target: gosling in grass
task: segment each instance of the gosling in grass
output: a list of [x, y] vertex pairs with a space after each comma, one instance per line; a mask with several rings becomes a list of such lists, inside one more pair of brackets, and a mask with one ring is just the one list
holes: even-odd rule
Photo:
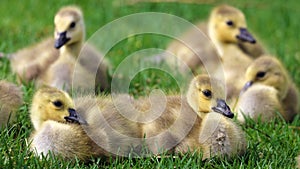
[[[83, 47], [85, 35], [85, 30], [83, 18], [81, 10], [73, 6], [68, 6], [59, 10], [56, 15], [56, 20], [60, 20], [55, 23], [57, 28], [64, 32], [55, 32], [55, 38], [48, 38], [39, 43], [33, 45], [22, 49], [14, 53], [6, 55], [10, 61], [13, 72], [15, 72], [21, 82], [26, 82], [34, 80], [36, 81], [38, 86], [42, 86], [42, 84], [49, 84], [53, 83], [53, 85], [62, 88], [62, 83], [67, 83], [65, 88], [70, 88], [70, 77], [73, 72], [72, 70], [78, 58], [77, 70], [75, 76], [79, 78], [76, 81], [85, 80], [87, 79], [79, 79], [88, 75], [94, 75], [91, 85], [93, 86], [97, 85], [97, 88], [103, 90], [108, 88], [107, 75], [108, 63], [98, 51], [91, 45], [87, 44]], [[57, 78], [55, 75], [63, 66], [64, 73]], [[61, 59], [57, 62], [60, 55], [69, 55], [69, 59]], [[62, 47], [67, 51], [63, 53], [58, 49]], [[74, 28], [70, 28], [72, 22], [72, 17], [74, 21]], [[56, 68], [53, 68], [52, 64], [56, 63]], [[69, 28], [61, 28], [67, 25]], [[81, 57], [78, 57], [81, 50]], [[63, 37], [59, 38], [60, 34]], [[74, 18], [76, 14], [78, 17]], [[69, 29], [67, 30], [61, 30], [63, 29]], [[55, 80], [60, 79], [62, 80]], [[57, 81], [59, 82], [52, 82]]]
[[46, 71], [53, 62], [57, 59], [59, 55], [59, 51], [54, 48], [53, 45], [55, 41], [54, 38], [47, 38], [40, 42], [32, 45], [28, 47], [21, 49], [14, 53], [6, 55], [10, 61], [10, 64], [13, 72], [17, 75], [19, 81], [22, 82], [28, 82], [39, 78], [42, 73]]
[[264, 56], [255, 60], [248, 68], [246, 74], [246, 78], [247, 82], [244, 87], [241, 93], [236, 109], [238, 113], [238, 119], [244, 123], [244, 118], [243, 114], [257, 120], [260, 116], [262, 121], [268, 121], [276, 117], [278, 111], [284, 119], [289, 122], [293, 120], [294, 116], [299, 113], [299, 94], [295, 86], [289, 77], [287, 71], [279, 60], [274, 57], [270, 56]]
[[22, 93], [21, 88], [12, 83], [8, 82], [4, 80], [0, 80], [0, 127], [5, 126], [8, 124], [10, 124], [16, 120], [16, 112], [18, 108], [22, 105], [23, 101]]
[[132, 118], [140, 122], [142, 130], [148, 150], [154, 154], [160, 154], [161, 152], [178, 153], [186, 153], [190, 151], [203, 151], [204, 154], [203, 159], [209, 158], [216, 155], [229, 155], [238, 154], [244, 152], [246, 143], [244, 134], [240, 128], [230, 119], [233, 115], [230, 109], [222, 98], [225, 96], [221, 85], [218, 81], [208, 77], [207, 75], [199, 75], [192, 80], [186, 97], [174, 96], [169, 96], [165, 98], [160, 96], [150, 96], [151, 103], [147, 100], [138, 100], [134, 103], [134, 107], [138, 112], [132, 110], [128, 108], [129, 103], [120, 108], [127, 113], [132, 112]]
[[[240, 91], [245, 83], [243, 75], [247, 68], [253, 61], [251, 54], [256, 56], [261, 54], [264, 52], [259, 52], [259, 54], [255, 54], [245, 45], [240, 45], [249, 43], [249, 46], [256, 44], [256, 40], [248, 31], [244, 14], [239, 10], [233, 7], [226, 5], [222, 5], [213, 9], [210, 15], [209, 20], [207, 25], [203, 24], [199, 25], [200, 29], [204, 31], [212, 41], [212, 44], [207, 42], [207, 40], [200, 37], [196, 39], [194, 34], [198, 31], [188, 32], [186, 35], [186, 40], [188, 44], [192, 45], [193, 51], [185, 46], [181, 48], [176, 43], [170, 46], [168, 50], [173, 52], [178, 56], [180, 60], [187, 64], [195, 73], [196, 69], [201, 68], [201, 64], [203, 64], [204, 72], [209, 71], [208, 73], [213, 74], [218, 72], [213, 72], [216, 70], [221, 70], [224, 75], [226, 83], [226, 90], [227, 92], [226, 97], [229, 102], [234, 102], [238, 96]], [[166, 61], [170, 60], [174, 60], [174, 58], [168, 57]], [[178, 63], [179, 67], [182, 65]], [[245, 52], [246, 49], [249, 52]]]
[[226, 97], [229, 101], [234, 100], [238, 97], [239, 93], [243, 86], [245, 82], [244, 78], [244, 74], [248, 66], [252, 63], [253, 59], [250, 57], [239, 48], [238, 44], [240, 41], [252, 43], [256, 43], [256, 41], [251, 34], [247, 31], [247, 27], [245, 17], [243, 13], [239, 10], [230, 6], [224, 5], [218, 7], [213, 10], [210, 17], [208, 26], [209, 36], [216, 46], [221, 56], [223, 63], [218, 66], [223, 66], [225, 79], [226, 83]]
[[[79, 63], [77, 60], [84, 43], [85, 33], [85, 29], [83, 17], [82, 13], [80, 9], [74, 6], [68, 6], [60, 9], [56, 15], [54, 20], [55, 26], [55, 48], [59, 49], [60, 52], [59, 57], [49, 68], [43, 75], [39, 81], [40, 84], [45, 84], [65, 90], [70, 91], [71, 87], [77, 88], [90, 89], [95, 88], [95, 84], [100, 86], [102, 90], [108, 88], [107, 70], [107, 66], [104, 62], [102, 56], [98, 54], [98, 56], [96, 50], [92, 50], [93, 47], [83, 48], [82, 55], [79, 59]], [[84, 59], [84, 57], [88, 57]]]
[[[44, 87], [37, 91], [33, 98], [30, 117], [35, 130], [30, 138], [32, 150], [36, 153], [37, 156], [48, 155], [49, 152], [67, 159], [73, 159], [76, 157], [86, 162], [92, 158], [105, 157], [126, 156], [136, 148], [141, 146], [141, 135], [138, 124], [131, 121], [125, 118], [116, 111], [111, 99], [103, 96], [96, 98], [87, 96], [75, 99], [75, 103], [67, 93], [56, 88], [48, 87]], [[132, 141], [132, 138], [136, 138], [136, 141]]]
[[[30, 116], [34, 129], [33, 133], [30, 138], [30, 145], [33, 152], [38, 156], [47, 156], [50, 152], [54, 155], [59, 155], [66, 159], [73, 159], [76, 157], [81, 160], [88, 161], [92, 157], [97, 157], [106, 154], [106, 151], [100, 147], [92, 140], [90, 138], [83, 129], [81, 125], [87, 125], [87, 122], [79, 116], [75, 109], [75, 106], [73, 101], [67, 93], [52, 87], [43, 87], [36, 92], [33, 99], [30, 112]], [[104, 132], [98, 137], [102, 136], [103, 141], [106, 141], [106, 136]], [[98, 134], [101, 134], [100, 128]]]
[[[184, 33], [180, 40], [186, 42], [189, 46], [178, 41], [172, 41], [168, 46], [166, 50], [173, 53], [181, 60], [191, 69], [195, 72], [199, 72], [198, 68], [206, 68], [202, 65], [208, 66], [215, 67], [217, 62], [216, 61], [219, 57], [215, 47], [207, 41], [211, 38], [215, 44], [221, 50], [223, 44], [231, 43], [236, 45], [238, 49], [251, 58], [256, 58], [265, 53], [266, 52], [263, 46], [258, 42], [254, 43], [254, 39], [247, 39], [240, 35], [241, 39], [236, 38], [240, 34], [248, 34], [245, 32], [242, 33], [238, 31], [241, 28], [247, 28], [245, 27], [239, 27], [239, 23], [245, 22], [244, 14], [239, 10], [233, 7], [226, 5], [222, 5], [217, 7], [211, 12], [211, 16], [208, 22], [200, 22], [195, 26], [199, 29], [193, 28]], [[204, 34], [200, 37], [199, 35], [200, 30]], [[230, 24], [232, 23], [234, 25], [227, 25], [227, 21]], [[226, 36], [218, 36], [221, 34], [228, 35]], [[167, 60], [171, 60], [173, 58], [167, 58]], [[192, 46], [192, 50], [188, 48]], [[219, 29], [220, 26], [224, 29]], [[181, 66], [180, 64], [177, 66]]]
[[[201, 117], [198, 122], [196, 122], [192, 129], [185, 139], [176, 147], [176, 151], [183, 152], [189, 151], [200, 147], [203, 152], [203, 159], [209, 158], [213, 156], [219, 155], [221, 156], [226, 155], [231, 156], [235, 154], [240, 154], [245, 152], [246, 146], [246, 140], [243, 131], [229, 118], [233, 118], [233, 115], [229, 107], [223, 99], [225, 95], [223, 94], [224, 89], [222, 85], [219, 81], [212, 78], [208, 78], [207, 76], [198, 76], [191, 82], [187, 96], [187, 101], [194, 111], [196, 111], [199, 117]], [[189, 148], [194, 147], [191, 149]]]

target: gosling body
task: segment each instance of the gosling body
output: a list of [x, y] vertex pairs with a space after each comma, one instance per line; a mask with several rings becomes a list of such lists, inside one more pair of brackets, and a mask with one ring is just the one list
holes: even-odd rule
[[22, 93], [21, 88], [12, 83], [9, 82], [4, 80], [0, 80], [0, 127], [5, 126], [14, 122], [15, 122], [16, 118], [16, 112], [18, 108], [22, 105], [23, 101]]
[[19, 81], [22, 82], [28, 82], [40, 78], [40, 75], [47, 70], [52, 63], [59, 57], [59, 51], [55, 49], [53, 45], [55, 41], [54, 38], [48, 38], [40, 42], [29, 47], [24, 47], [26, 48], [21, 49], [14, 53], [8, 55], [8, 59], [10, 60], [10, 64], [12, 69], [12, 71], [16, 73]]

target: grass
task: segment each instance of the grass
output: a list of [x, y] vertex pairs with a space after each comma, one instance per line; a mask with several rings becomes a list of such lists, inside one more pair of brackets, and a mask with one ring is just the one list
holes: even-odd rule
[[[28, 148], [26, 140], [30, 135], [32, 128], [28, 114], [28, 109], [30, 105], [32, 96], [35, 90], [32, 84], [21, 85], [24, 92], [25, 104], [18, 110], [18, 122], [0, 131], [0, 162], [1, 168], [42, 168], [46, 167], [61, 168], [162, 168], [279, 168], [295, 168], [295, 159], [299, 151], [300, 135], [298, 126], [300, 126], [299, 117], [289, 124], [277, 119], [269, 123], [255, 123], [249, 118], [243, 128], [248, 138], [248, 149], [245, 155], [228, 159], [214, 158], [205, 162], [201, 161], [201, 154], [187, 154], [175, 159], [170, 157], [162, 158], [150, 157], [138, 159], [120, 159], [106, 163], [96, 158], [92, 163], [86, 164], [79, 161], [65, 161], [58, 157], [53, 157], [49, 159], [41, 159], [34, 157]], [[191, 22], [205, 19], [212, 8], [221, 2], [208, 1], [212, 3], [197, 4], [172, 2], [158, 3], [148, 2], [131, 5], [127, 4], [123, 1], [98, 0], [90, 1], [56, 1], [47, 2], [31, 0], [24, 2], [12, 0], [8, 1], [0, 1], [1, 28], [0, 33], [1, 38], [0, 51], [7, 53], [13, 52], [21, 48], [37, 42], [53, 34], [53, 16], [62, 5], [77, 4], [83, 9], [87, 28], [87, 39], [102, 26], [120, 17], [139, 12], [162, 12], [172, 14], [183, 18]], [[276, 56], [284, 63], [296, 85], [300, 89], [300, 53], [299, 49], [300, 27], [299, 16], [300, 18], [299, 2], [295, 0], [288, 1], [260, 0], [246, 1], [232, 0], [229, 4], [234, 5], [244, 11], [250, 28], [263, 42], [272, 54]], [[114, 68], [127, 56], [142, 49], [151, 48], [159, 48], [164, 49], [171, 39], [167, 37], [149, 34], [130, 37], [121, 41], [112, 48], [107, 55]], [[147, 70], [138, 74], [131, 83], [130, 92], [136, 95], [145, 95], [155, 88], [160, 88], [166, 91], [179, 91], [179, 86], [173, 81], [171, 76], [163, 72], [151, 71]], [[16, 82], [16, 78], [11, 72], [7, 59], [0, 59], [0, 78]], [[175, 25], [168, 25], [172, 30]], [[107, 35], [106, 39], [114, 35]]]

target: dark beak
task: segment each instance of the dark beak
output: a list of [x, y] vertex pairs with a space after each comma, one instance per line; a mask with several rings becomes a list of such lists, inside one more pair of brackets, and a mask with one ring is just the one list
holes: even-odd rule
[[59, 38], [55, 40], [54, 48], [55, 47], [57, 49], [58, 49], [68, 42], [68, 41], [71, 39], [66, 37], [67, 32], [65, 31], [66, 32], [59, 33]]
[[212, 107], [212, 108], [214, 111], [219, 113], [229, 118], [233, 118], [234, 116], [234, 114], [232, 113], [230, 108], [223, 99], [218, 99], [217, 101], [217, 105], [216, 107]]
[[73, 123], [84, 124], [86, 125], [87, 123], [84, 119], [79, 116], [79, 115], [74, 109], [70, 108], [68, 109], [69, 115], [69, 116], [64, 117], [67, 122]]
[[238, 39], [244, 42], [248, 42], [253, 44], [257, 42], [256, 41], [252, 35], [250, 34], [246, 28], [240, 28], [240, 34], [238, 35], [237, 36]]
[[247, 82], [244, 86], [242, 90], [242, 92], [245, 92], [251, 85], [252, 87], [253, 82], [252, 81], [248, 81], [250, 82]]

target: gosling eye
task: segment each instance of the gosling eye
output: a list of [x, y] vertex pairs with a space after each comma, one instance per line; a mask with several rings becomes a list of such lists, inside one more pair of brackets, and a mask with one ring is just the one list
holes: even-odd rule
[[71, 22], [70, 26], [68, 27], [73, 28], [77, 25], [76, 24], [75, 22]]
[[60, 100], [58, 100], [51, 103], [55, 106], [55, 107], [60, 108], [64, 105], [63, 104]]
[[212, 94], [210, 90], [203, 90], [202, 92], [204, 96], [208, 97], [206, 98], [211, 98]]
[[229, 26], [233, 26], [234, 25], [233, 21], [230, 20], [225, 23]]
[[263, 78], [265, 76], [266, 72], [259, 72], [256, 74], [256, 78]]

